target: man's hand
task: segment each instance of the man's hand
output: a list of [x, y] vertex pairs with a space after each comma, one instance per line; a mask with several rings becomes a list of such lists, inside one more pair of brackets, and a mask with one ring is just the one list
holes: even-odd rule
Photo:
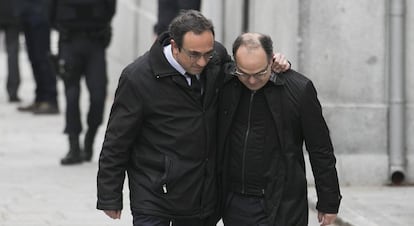
[[121, 210], [104, 210], [104, 213], [108, 216], [113, 219], [120, 219], [121, 215]]
[[290, 64], [283, 54], [279, 53], [275, 53], [273, 57], [272, 71], [276, 72], [277, 73], [285, 72], [286, 70], [290, 69], [291, 65]]
[[337, 216], [337, 214], [333, 214], [323, 213], [318, 211], [318, 220], [321, 225], [322, 226], [326, 226], [330, 225], [334, 223]]

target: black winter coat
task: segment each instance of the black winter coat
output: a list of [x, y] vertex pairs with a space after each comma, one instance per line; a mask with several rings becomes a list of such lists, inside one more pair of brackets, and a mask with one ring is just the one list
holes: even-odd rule
[[[341, 198], [335, 164], [336, 162], [328, 129], [322, 114], [322, 110], [318, 100], [316, 91], [311, 81], [304, 76], [290, 69], [284, 73], [272, 76], [268, 83], [263, 87], [266, 100], [270, 109], [277, 131], [278, 137], [281, 143], [282, 153], [274, 153], [273, 156], [269, 156], [269, 160], [273, 162], [265, 174], [267, 178], [267, 184], [264, 192], [265, 204], [265, 210], [269, 218], [270, 225], [279, 226], [303, 226], [308, 225], [307, 183], [306, 178], [304, 157], [302, 148], [305, 141], [315, 179], [318, 200], [317, 209], [322, 212], [329, 213], [337, 213]], [[232, 124], [239, 100], [243, 84], [229, 72], [226, 76], [219, 109], [219, 134], [218, 143], [220, 152], [225, 153], [221, 164], [223, 175], [223, 193], [227, 194], [227, 171], [226, 166], [229, 160], [228, 154], [229, 150], [227, 138]]]
[[122, 210], [122, 193], [125, 175], [127, 170], [129, 182], [131, 208], [133, 212], [149, 215], [177, 218], [184, 217], [205, 217], [211, 214], [217, 207], [217, 188], [215, 167], [216, 149], [216, 130], [217, 110], [219, 89], [218, 78], [223, 77], [222, 64], [225, 60], [229, 60], [226, 50], [221, 44], [216, 43], [215, 48], [217, 54], [209, 62], [204, 71], [206, 82], [203, 105], [191, 95], [191, 91], [184, 77], [169, 64], [163, 53], [163, 44], [169, 41], [170, 37], [164, 35], [151, 47], [150, 51], [140, 57], [122, 72], [111, 111], [108, 125], [99, 161], [99, 169], [97, 181], [98, 191], [98, 197], [97, 208], [104, 210]]

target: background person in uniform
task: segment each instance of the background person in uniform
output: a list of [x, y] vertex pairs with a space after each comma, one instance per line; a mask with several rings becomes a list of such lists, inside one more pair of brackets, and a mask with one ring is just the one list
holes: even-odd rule
[[[61, 165], [79, 164], [82, 160], [91, 161], [93, 150], [93, 144], [99, 126], [102, 123], [107, 84], [106, 55], [106, 51], [111, 39], [111, 21], [115, 13], [116, 0], [54, 0], [52, 4], [53, 21], [59, 33], [59, 59], [64, 65], [60, 75], [64, 83], [66, 100], [65, 127], [64, 132], [68, 134], [69, 142], [69, 150], [65, 157], [61, 159]], [[82, 77], [84, 77], [89, 93], [89, 110], [87, 116], [87, 121], [88, 127], [85, 136], [83, 150], [82, 154], [80, 149], [79, 139], [82, 129], [81, 113], [79, 100], [81, 86], [80, 82]]]
[[22, 106], [17, 109], [20, 111], [25, 111], [32, 112], [36, 114], [59, 114], [57, 96], [56, 75], [55, 75], [49, 58], [50, 54], [50, 39], [49, 0], [14, 0], [13, 2], [22, 25], [25, 37], [26, 46], [28, 54], [32, 67], [34, 78], [36, 84], [35, 91], [35, 98], [33, 103], [27, 106]]
[[4, 31], [5, 43], [7, 54], [7, 66], [8, 72], [6, 86], [9, 99], [9, 102], [19, 102], [20, 100], [18, 95], [18, 91], [20, 83], [20, 76], [18, 56], [19, 50], [19, 32], [20, 28], [19, 26], [18, 17], [14, 14], [15, 10], [13, 8], [13, 0], [0, 0], [0, 31]]
[[201, 0], [158, 0], [158, 19], [157, 23], [154, 27], [154, 33], [158, 36], [164, 32], [168, 30], [168, 27], [172, 20], [179, 14], [180, 10], [186, 10], [191, 9], [200, 11], [201, 4]]
[[[99, 161], [99, 169], [97, 178], [98, 190], [97, 208], [104, 211], [108, 216], [114, 219], [120, 218], [123, 207], [123, 187], [126, 171], [129, 179], [130, 202], [134, 226], [169, 226], [171, 222], [173, 226], [202, 225], [211, 225], [215, 223], [211, 217], [217, 208], [218, 191], [216, 181], [216, 129], [217, 105], [220, 83], [223, 77], [223, 64], [231, 60], [223, 46], [214, 41], [214, 31], [212, 23], [198, 11], [190, 10], [180, 14], [170, 25], [168, 33], [163, 33], [153, 45], [149, 51], [125, 68], [121, 75], [113, 104]], [[285, 60], [285, 68], [290, 65]]]
[[223, 221], [226, 226], [260, 225], [285, 226], [289, 225], [302, 226], [308, 225], [307, 183], [305, 173], [305, 165], [302, 147], [305, 141], [315, 179], [318, 200], [317, 207], [319, 220], [323, 226], [334, 223], [341, 199], [335, 162], [336, 163], [328, 128], [325, 122], [315, 88], [308, 78], [292, 70], [279, 74], [272, 73], [270, 66], [272, 62], [273, 46], [271, 38], [266, 35], [255, 33], [245, 33], [237, 38], [233, 45], [234, 67], [227, 71], [219, 110], [219, 153], [225, 153], [224, 161], [221, 165], [223, 169], [223, 181], [226, 200], [223, 210]]

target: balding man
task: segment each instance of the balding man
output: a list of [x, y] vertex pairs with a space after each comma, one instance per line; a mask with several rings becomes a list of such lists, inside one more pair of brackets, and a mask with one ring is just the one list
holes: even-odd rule
[[246, 33], [239, 36], [233, 44], [233, 55], [235, 63], [227, 72], [219, 109], [219, 130], [218, 153], [224, 153], [223, 172], [224, 198], [223, 221], [226, 226], [259, 225], [286, 226], [308, 226], [307, 183], [305, 173], [305, 165], [302, 147], [305, 142], [314, 174], [318, 199], [317, 208], [320, 225], [329, 225], [335, 221], [341, 198], [333, 150], [328, 128], [324, 119], [314, 86], [308, 78], [292, 70], [279, 74], [272, 72], [271, 68], [273, 52], [273, 43], [269, 36], [256, 33]]

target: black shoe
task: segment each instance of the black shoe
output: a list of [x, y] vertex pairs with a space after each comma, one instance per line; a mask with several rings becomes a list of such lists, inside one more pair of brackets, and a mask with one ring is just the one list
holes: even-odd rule
[[9, 98], [9, 102], [12, 103], [16, 103], [21, 101], [19, 97], [17, 96], [10, 96]]
[[81, 157], [83, 161], [90, 162], [92, 159], [92, 150], [88, 151], [89, 150], [85, 149], [86, 150], [81, 153]]
[[79, 152], [76, 153], [70, 150], [67, 155], [63, 158], [61, 160], [61, 165], [71, 165], [78, 164], [82, 163], [82, 159]]
[[84, 161], [90, 162], [92, 158], [93, 152], [93, 144], [89, 141], [87, 140], [89, 139], [85, 138], [84, 149], [81, 153], [81, 156]]
[[18, 111], [25, 112], [32, 112], [37, 108], [40, 103], [39, 102], [35, 102], [31, 104], [26, 106], [21, 106], [17, 108]]
[[37, 115], [52, 114], [59, 114], [59, 110], [57, 106], [48, 102], [39, 102], [39, 104], [34, 108], [32, 112]]
[[90, 162], [92, 158], [93, 152], [93, 145], [97, 129], [88, 129], [88, 130], [85, 135], [84, 144], [84, 151], [80, 153], [84, 161]]

